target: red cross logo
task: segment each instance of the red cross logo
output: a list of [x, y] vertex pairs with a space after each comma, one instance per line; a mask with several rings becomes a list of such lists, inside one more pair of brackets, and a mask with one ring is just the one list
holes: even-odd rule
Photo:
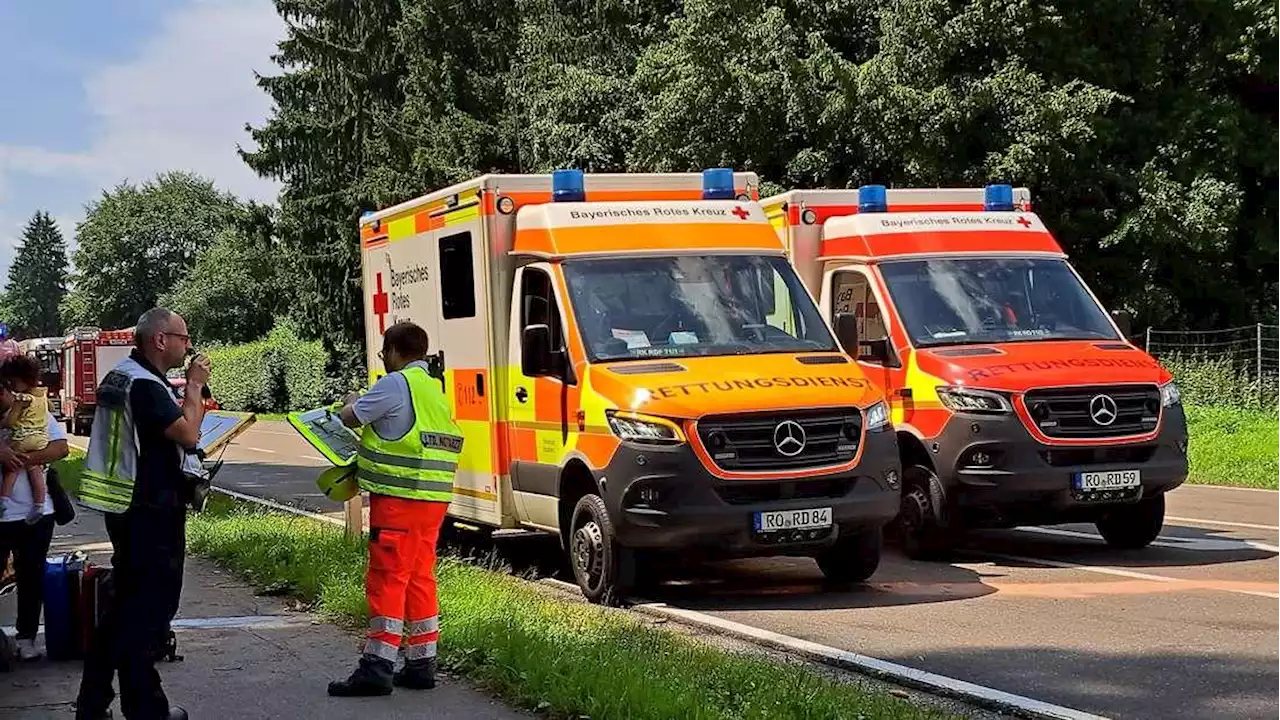
[[389, 297], [383, 290], [382, 272], [376, 274], [376, 291], [372, 298], [373, 302], [373, 311], [378, 316], [379, 328], [379, 334], [385, 333], [385, 317], [389, 310]]
[[749, 212], [745, 210], [740, 206], [736, 206], [731, 212], [735, 215], [741, 220], [746, 220], [749, 216]]
[[1015, 221], [1024, 227], [1029, 229], [1032, 225], [1031, 221], [1024, 217], [1025, 216], [1021, 216]]

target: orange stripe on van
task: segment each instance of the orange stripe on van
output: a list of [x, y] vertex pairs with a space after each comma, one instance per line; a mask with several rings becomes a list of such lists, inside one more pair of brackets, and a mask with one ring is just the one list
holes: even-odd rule
[[1030, 252], [1063, 253], [1062, 249], [1049, 233], [1012, 232], [997, 230], [966, 232], [919, 232], [837, 237], [825, 240], [822, 244], [820, 256], [825, 258], [838, 257], [879, 257], [914, 254], [997, 252]]
[[781, 252], [784, 248], [770, 225], [756, 223], [737, 225], [720, 223], [710, 224], [682, 224], [667, 224], [607, 225], [550, 229], [522, 229], [517, 231], [513, 252], [555, 257], [587, 253], [674, 252], [693, 250], [755, 250], [767, 252]]

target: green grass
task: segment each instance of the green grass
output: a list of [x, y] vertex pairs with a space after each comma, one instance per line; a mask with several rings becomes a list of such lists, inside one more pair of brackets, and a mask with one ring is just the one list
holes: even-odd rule
[[1278, 489], [1280, 440], [1280, 421], [1275, 410], [1270, 411], [1188, 405], [1186, 409], [1189, 425], [1190, 483]]
[[[637, 616], [554, 597], [502, 572], [443, 557], [438, 566], [442, 624], [441, 663], [516, 705], [557, 717], [630, 718], [922, 718], [940, 715], [885, 694], [873, 693], [829, 679], [811, 669], [723, 651], [649, 625]], [[187, 535], [190, 549], [236, 570], [258, 588], [296, 596], [333, 621], [353, 628], [364, 624], [363, 576], [366, 560], [365, 542], [349, 539], [335, 526], [216, 498], [205, 513], [192, 517]]]

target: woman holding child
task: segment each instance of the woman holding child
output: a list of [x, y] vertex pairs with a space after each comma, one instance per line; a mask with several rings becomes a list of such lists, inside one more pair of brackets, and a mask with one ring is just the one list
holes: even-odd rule
[[[45, 562], [54, 529], [53, 506], [45, 481], [44, 466], [68, 456], [69, 449], [65, 432], [44, 404], [43, 389], [36, 387], [40, 368], [33, 358], [19, 354], [8, 356], [0, 366], [0, 416], [6, 421], [0, 429], [0, 462], [4, 480], [0, 497], [0, 568], [4, 567], [12, 553], [17, 584], [18, 615], [16, 624], [18, 658], [24, 661], [38, 658], [43, 654], [36, 641], [43, 601], [43, 579]], [[43, 427], [35, 428], [30, 418], [38, 419], [43, 414]]]

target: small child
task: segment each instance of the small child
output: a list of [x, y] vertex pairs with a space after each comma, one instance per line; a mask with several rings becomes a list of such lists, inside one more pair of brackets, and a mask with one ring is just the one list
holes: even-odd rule
[[[3, 425], [11, 430], [10, 447], [16, 453], [27, 453], [43, 450], [49, 443], [47, 428], [48, 401], [46, 388], [38, 386], [40, 371], [40, 366], [34, 359], [21, 355], [8, 358], [5, 362], [13, 402], [3, 419]], [[36, 465], [26, 469], [31, 489], [32, 508], [25, 522], [33, 524], [40, 520], [47, 495], [47, 488], [43, 466]], [[0, 489], [0, 498], [10, 497], [17, 479], [18, 471], [5, 468]]]

